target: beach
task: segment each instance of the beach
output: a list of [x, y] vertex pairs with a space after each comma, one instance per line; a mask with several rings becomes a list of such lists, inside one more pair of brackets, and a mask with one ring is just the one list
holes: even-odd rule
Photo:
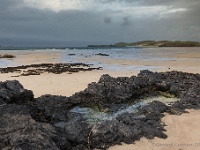
[[[83, 53], [81, 56], [79, 51], [74, 51], [66, 52], [62, 50], [58, 51], [25, 51], [4, 51], [0, 53], [4, 54], [5, 53], [13, 55], [17, 57], [9, 60], [9, 64], [13, 66], [45, 63], [61, 63], [66, 62], [66, 58], [70, 58], [67, 63], [81, 62], [86, 63], [92, 63], [94, 67], [99, 66], [104, 68], [101, 70], [83, 71], [72, 73], [67, 73], [69, 72], [58, 74], [48, 73], [44, 73], [40, 75], [24, 76], [15, 77], [20, 73], [0, 73], [0, 81], [13, 80], [18, 80], [25, 88], [33, 91], [35, 99], [36, 98], [46, 94], [68, 96], [72, 96], [74, 93], [79, 92], [85, 89], [89, 83], [98, 82], [101, 75], [108, 74], [113, 77], [129, 77], [137, 75], [141, 70], [146, 69], [153, 71], [163, 72], [168, 71], [173, 71], [173, 70], [199, 74], [200, 70], [199, 66], [200, 62], [200, 52], [199, 48], [184, 48], [182, 52], [180, 47], [175, 54], [172, 47], [167, 53], [167, 49], [155, 49], [148, 52], [148, 49], [144, 51], [148, 54], [141, 54], [143, 59], [138, 57], [126, 59], [120, 56], [112, 57], [112, 54], [105, 51], [100, 51], [109, 55], [108, 57]], [[186, 110], [189, 112], [181, 115], [170, 115], [166, 113], [162, 120], [166, 125], [165, 127], [168, 138], [166, 139], [155, 138], [151, 140], [143, 138], [133, 144], [127, 145], [128, 144], [117, 145], [110, 148], [110, 150], [131, 150], [135, 149], [146, 150], [187, 150], [191, 149], [195, 150], [200, 149], [200, 130], [198, 126], [200, 118], [200, 110]], [[75, 56], [68, 56], [71, 52]], [[158, 52], [159, 50], [164, 52]], [[100, 52], [94, 52], [95, 54]]]
[[[81, 62], [85, 63], [94, 64], [94, 67], [99, 66], [103, 66], [103, 70], [96, 70], [88, 72], [81, 72], [70, 74], [66, 73], [58, 74], [60, 75], [55, 74], [47, 73], [37, 76], [28, 76], [12, 77], [20, 74], [16, 73], [0, 74], [1, 81], [10, 80], [18, 80], [28, 89], [33, 90], [35, 97], [38, 97], [45, 94], [60, 95], [66, 96], [70, 96], [75, 93], [85, 89], [89, 83], [94, 82], [98, 82], [99, 78], [104, 74], [108, 74], [114, 77], [129, 77], [133, 75], [137, 75], [141, 70], [148, 69], [152, 71], [156, 71], [160, 72], [171, 71], [175, 70], [180, 71], [194, 73], [200, 73], [200, 67], [199, 69], [200, 59], [200, 53], [198, 48], [175, 48], [175, 51], [173, 48], [167, 49], [154, 49], [150, 50], [146, 49], [141, 55], [136, 57], [126, 59], [124, 57], [130, 54], [124, 54], [125, 56], [120, 55], [112, 57], [112, 53], [105, 50], [101, 50], [100, 52], [105, 53], [111, 55], [108, 57], [93, 55], [99, 52], [91, 51], [85, 51], [75, 50], [67, 52], [63, 50], [59, 50], [23, 51], [2, 51], [1, 54], [11, 54], [17, 57], [10, 60], [9, 65], [14, 66], [21, 65], [25, 65], [45, 63], [58, 63], [66, 61], [68, 63]], [[70, 53], [74, 53], [76, 56], [69, 56]], [[84, 57], [80, 57], [80, 53], [83, 53]], [[67, 58], [66, 60], [62, 60], [65, 55]], [[140, 56], [143, 59], [139, 59]], [[162, 52], [157, 52], [160, 50]]]

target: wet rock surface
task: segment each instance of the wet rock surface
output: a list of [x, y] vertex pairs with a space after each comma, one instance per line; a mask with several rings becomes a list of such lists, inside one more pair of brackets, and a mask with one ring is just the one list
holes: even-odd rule
[[0, 68], [0, 73], [10, 73], [16, 72], [21, 74], [18, 76], [26, 76], [35, 75], [39, 75], [46, 72], [49, 73], [60, 74], [65, 72], [72, 73], [82, 71], [86, 71], [99, 70], [103, 68], [101, 67], [95, 68], [88, 64], [80, 63], [63, 63], [51, 64], [45, 63], [47, 64], [36, 64], [26, 65], [14, 67]]
[[[165, 115], [162, 113], [179, 114], [184, 113], [186, 108], [200, 109], [200, 75], [174, 71], [161, 73], [153, 72], [146, 70], [140, 72], [137, 76], [113, 78], [108, 75], [103, 75], [100, 79], [98, 83], [91, 83], [85, 90], [75, 94], [70, 97], [47, 95], [34, 99], [31, 91], [24, 89], [22, 85], [17, 81], [12, 81], [0, 82], [0, 149], [72, 149], [76, 150], [87, 149], [105, 149], [112, 145], [119, 144], [122, 142], [131, 143], [143, 137], [151, 139], [155, 137], [163, 138], [167, 138], [164, 127], [165, 125], [160, 119]], [[137, 103], [143, 96], [150, 96], [157, 91], [172, 93], [181, 100], [171, 104], [170, 106], [158, 101], [151, 102], [148, 105], [140, 106], [137, 112], [122, 113], [112, 119], [98, 121], [91, 123], [81, 113], [70, 111], [76, 107], [85, 107], [97, 109], [106, 113], [111, 113], [111, 111], [117, 111], [120, 105]]]
[[110, 56], [108, 54], [100, 53], [94, 55], [103, 56]]
[[0, 59], [3, 58], [12, 59], [10, 58], [15, 58], [15, 56], [14, 55], [6, 54], [4, 55], [0, 55]]

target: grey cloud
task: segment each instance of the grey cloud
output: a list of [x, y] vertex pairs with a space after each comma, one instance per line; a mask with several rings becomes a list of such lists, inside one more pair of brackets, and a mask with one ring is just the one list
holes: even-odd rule
[[1, 9], [5, 8], [9, 8], [8, 7], [16, 4], [22, 2], [22, 0], [1, 0], [1, 4], [0, 7]]
[[[169, 0], [136, 0], [134, 3], [138, 2], [138, 5], [143, 6], [162, 5], [169, 6], [173, 5], [174, 8], [187, 8], [187, 11], [175, 13], [166, 17], [158, 19], [153, 16], [143, 18], [139, 18], [124, 15], [118, 16], [112, 15], [120, 12], [115, 12], [112, 10], [106, 10], [101, 12], [93, 10], [68, 10], [57, 12], [57, 13], [49, 10], [25, 7], [15, 7], [23, 4], [23, 0], [1, 0], [0, 9], [0, 45], [35, 46], [79, 46], [91, 44], [109, 44], [122, 41], [130, 42], [149, 39], [150, 40], [195, 40], [200, 41], [200, 21], [199, 17], [200, 11], [200, 4], [199, 0], [177, 0], [173, 1]], [[133, 4], [133, 0], [100, 0], [98, 1], [106, 4], [118, 1]]]
[[124, 26], [126, 26], [130, 24], [129, 17], [123, 17], [122, 21], [123, 21], [121, 25]]
[[112, 18], [110, 17], [105, 17], [104, 20], [104, 22], [108, 24], [112, 22]]

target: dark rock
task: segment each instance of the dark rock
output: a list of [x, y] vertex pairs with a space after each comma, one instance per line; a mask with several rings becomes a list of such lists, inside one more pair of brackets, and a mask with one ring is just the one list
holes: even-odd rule
[[155, 102], [152, 102], [148, 105], [146, 105], [142, 107], [139, 108], [139, 112], [142, 113], [146, 114], [151, 113], [158, 114], [159, 115], [160, 114], [168, 111], [169, 107], [167, 106], [163, 103], [158, 101], [153, 101]]
[[[114, 78], [108, 75], [103, 75], [100, 79], [98, 83], [92, 83], [84, 90], [70, 97], [46, 95], [40, 97], [34, 100], [32, 92], [23, 88], [23, 86], [17, 81], [12, 81], [0, 82], [0, 149], [72, 149], [76, 150], [85, 149], [105, 149], [112, 145], [119, 144], [122, 142], [131, 143], [143, 137], [150, 139], [155, 137], [164, 138], [168, 137], [164, 132], [164, 125], [161, 120], [165, 113], [180, 115], [182, 113], [186, 113], [185, 109], [200, 109], [200, 75], [173, 71], [160, 73], [144, 70], [139, 73], [138, 76]], [[165, 92], [173, 94], [181, 100], [168, 106], [161, 102], [155, 101], [138, 108], [137, 112], [120, 114], [111, 120], [98, 121], [97, 123], [92, 124], [81, 114], [70, 111], [75, 107], [87, 107], [110, 113], [117, 111], [123, 106], [136, 103], [142, 98], [149, 96], [153, 96], [158, 93]], [[82, 65], [83, 64], [71, 64], [67, 65], [59, 64], [43, 64], [42, 67], [47, 67], [49, 72], [59, 73], [64, 70], [79, 71], [74, 68], [74, 70], [70, 67]], [[41, 69], [41, 65], [34, 65], [37, 69]], [[22, 69], [28, 66], [21, 66]]]
[[[74, 99], [80, 99], [81, 102], [90, 102], [94, 104], [96, 104], [103, 107], [104, 106], [107, 104], [118, 104], [129, 100], [136, 96], [136, 92], [138, 94], [146, 92], [146, 90], [142, 89], [141, 89], [133, 83], [135, 77], [127, 78], [128, 77], [120, 78], [113, 78], [108, 75], [103, 75], [100, 79], [98, 83], [93, 83], [89, 84], [87, 89], [86, 89], [82, 92], [78, 93], [71, 97]], [[86, 105], [88, 104], [86, 103], [85, 103]]]
[[4, 55], [0, 55], [0, 58], [15, 58], [15, 56], [10, 54], [6, 54]]
[[68, 138], [71, 143], [73, 143], [74, 147], [76, 145], [82, 144], [87, 145], [88, 140], [87, 138], [90, 132], [92, 125], [88, 124], [88, 122], [79, 114], [77, 115], [68, 116], [70, 119], [67, 121], [63, 127], [65, 132], [67, 133]]
[[59, 149], [59, 146], [57, 146], [53, 139], [58, 139], [56, 129], [52, 126], [48, 124], [40, 123], [39, 123], [32, 119], [30, 115], [29, 114], [28, 109], [24, 106], [19, 106], [14, 104], [10, 104], [5, 106], [0, 107], [0, 119], [1, 117], [0, 124], [0, 149], [28, 149], [32, 150], [39, 149]]
[[39, 113], [35, 116], [34, 117], [36, 120], [44, 122], [49, 121], [52, 123], [60, 121], [66, 121], [67, 119], [67, 115], [70, 109], [74, 105], [79, 103], [75, 100], [70, 99], [72, 98], [68, 98], [64, 96], [59, 96], [45, 95], [36, 99], [37, 103], [37, 113]]
[[99, 53], [97, 54], [94, 55], [105, 56], [110, 56], [108, 54]]
[[30, 102], [34, 100], [33, 96], [33, 92], [29, 90], [23, 88], [23, 86], [18, 82], [20, 81], [15, 80], [14, 81], [10, 81], [0, 82], [0, 102], [3, 103], [26, 103]]
[[[14, 67], [0, 68], [0, 72], [3, 73], [15, 72], [22, 73], [18, 76], [23, 76], [35, 75], [39, 75], [45, 72], [57, 74], [62, 74], [60, 73], [68, 72], [72, 73], [73, 72], [86, 71], [99, 70], [103, 68], [101, 67], [96, 67], [98, 68], [93, 67], [92, 69], [91, 65], [86, 64], [82, 63], [58, 63], [56, 64], [37, 64], [25, 65]], [[15, 76], [15, 77], [19, 77], [17, 76]], [[30, 68], [32, 69], [29, 69]]]

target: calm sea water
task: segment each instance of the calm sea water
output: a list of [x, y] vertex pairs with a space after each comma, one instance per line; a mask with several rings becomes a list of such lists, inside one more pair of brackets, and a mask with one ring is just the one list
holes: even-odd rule
[[[149, 69], [156, 68], [156, 66], [146, 66], [130, 64], [124, 63], [127, 61], [136, 60], [141, 60], [145, 61], [152, 60], [164, 60], [175, 61], [176, 59], [177, 58], [171, 56], [178, 54], [193, 53], [200, 53], [199, 48], [138, 48], [131, 47], [127, 48], [9, 48], [5, 49], [1, 48], [0, 53], [7, 53], [5, 52], [13, 53], [11, 52], [23, 54], [35, 52], [37, 53], [41, 52], [46, 53], [51, 53], [55, 52], [61, 54], [57, 61], [55, 62], [66, 63], [74, 63], [81, 62], [90, 64], [94, 64], [94, 67], [103, 67], [106, 69], [114, 70], [137, 69]], [[16, 59], [0, 59], [0, 67], [7, 67], [9, 66], [24, 65], [19, 62], [17, 64], [14, 60]], [[95, 54], [99, 54], [99, 53], [103, 54], [107, 54], [109, 56], [101, 56]], [[119, 63], [115, 63], [115, 61], [121, 62]], [[110, 61], [113, 63], [108, 63]]]

